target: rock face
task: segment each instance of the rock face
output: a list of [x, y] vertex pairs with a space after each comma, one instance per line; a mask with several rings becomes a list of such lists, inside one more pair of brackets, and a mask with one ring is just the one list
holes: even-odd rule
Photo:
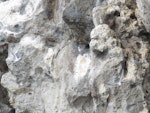
[[0, 70], [1, 74], [0, 97], [0, 113], [149, 113], [150, 111], [150, 53], [150, 19], [149, 14], [150, 4], [150, 0], [68, 0], [0, 0]]

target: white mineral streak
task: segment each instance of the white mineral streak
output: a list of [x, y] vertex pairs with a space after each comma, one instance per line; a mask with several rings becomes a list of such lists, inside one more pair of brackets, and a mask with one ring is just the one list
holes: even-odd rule
[[88, 54], [80, 55], [80, 53], [77, 57], [75, 64], [74, 75], [75, 81], [78, 82], [79, 81], [87, 75], [91, 60], [90, 57], [90, 55]]
[[44, 63], [48, 65], [46, 66], [50, 66], [51, 68], [51, 64], [53, 59], [54, 54], [54, 50], [51, 48], [49, 48], [47, 53], [44, 58]]
[[37, 36], [39, 37], [30, 36], [26, 36], [22, 38], [20, 42], [20, 45], [23, 47], [32, 46], [36, 48], [41, 50], [43, 48], [44, 44], [42, 38], [43, 37]]

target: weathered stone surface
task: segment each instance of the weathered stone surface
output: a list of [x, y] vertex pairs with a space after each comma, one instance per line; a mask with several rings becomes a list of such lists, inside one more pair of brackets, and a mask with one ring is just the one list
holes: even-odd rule
[[[73, 31], [73, 35], [75, 35], [75, 36], [79, 42], [88, 43], [89, 43], [90, 36], [90, 32], [94, 26], [92, 20], [92, 10], [94, 7], [96, 0], [72, 0], [66, 7], [63, 12], [63, 20], [68, 24], [70, 29]], [[80, 37], [81, 36], [83, 37]]]
[[149, 113], [150, 109], [150, 57], [149, 53], [150, 49], [149, 32], [149, 0], [87, 0], [1, 0], [0, 3], [1, 10], [0, 11], [0, 75], [1, 80], [0, 91], [0, 113]]
[[150, 6], [149, 8], [150, 4], [150, 0], [137, 0], [137, 3], [139, 15], [140, 15], [145, 26], [147, 31], [150, 32], [150, 15], [149, 17], [150, 14], [149, 9], [150, 11]]
[[104, 24], [103, 24], [101, 25], [100, 25], [94, 28], [91, 32], [91, 38], [90, 45], [91, 49], [95, 50], [93, 51], [98, 51], [103, 52], [107, 50], [109, 48], [111, 48], [116, 45], [116, 43], [115, 39], [112, 38], [114, 34], [112, 30], [110, 29], [108, 25]]

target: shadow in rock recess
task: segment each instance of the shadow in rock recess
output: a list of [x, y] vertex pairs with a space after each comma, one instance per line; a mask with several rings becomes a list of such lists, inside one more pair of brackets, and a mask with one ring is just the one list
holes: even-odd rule
[[[2, 86], [0, 82], [0, 113], [15, 113], [15, 109], [13, 109], [9, 102], [8, 92], [7, 89]], [[0, 42], [0, 81], [1, 79], [3, 74], [7, 72], [8, 72], [8, 68], [6, 63], [6, 59], [8, 55], [8, 44], [3, 42]]]

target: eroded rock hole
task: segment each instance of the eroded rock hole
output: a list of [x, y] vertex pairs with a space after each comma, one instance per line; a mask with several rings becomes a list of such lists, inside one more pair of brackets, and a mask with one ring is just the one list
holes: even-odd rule
[[138, 42], [136, 42], [136, 45], [139, 50], [141, 48], [141, 44]]
[[120, 16], [120, 12], [119, 11], [115, 11], [114, 14], [114, 16]]
[[111, 14], [109, 16], [108, 14], [105, 18], [104, 23], [108, 25], [111, 29], [115, 29], [115, 16]]
[[56, 46], [57, 42], [58, 42], [57, 39], [50, 37], [48, 38], [46, 38], [45, 41], [45, 45], [48, 47], [52, 47]]
[[137, 20], [137, 18], [133, 12], [130, 16], [131, 19], [133, 19]]
[[143, 41], [148, 41], [150, 44], [150, 40], [149, 36], [150, 38], [150, 33], [148, 31], [147, 33], [145, 29], [139, 32], [139, 36], [141, 37]]
[[97, 50], [92, 51], [95, 53], [96, 57], [103, 59], [105, 58], [108, 53], [108, 49], [107, 49], [102, 52], [99, 51]]

